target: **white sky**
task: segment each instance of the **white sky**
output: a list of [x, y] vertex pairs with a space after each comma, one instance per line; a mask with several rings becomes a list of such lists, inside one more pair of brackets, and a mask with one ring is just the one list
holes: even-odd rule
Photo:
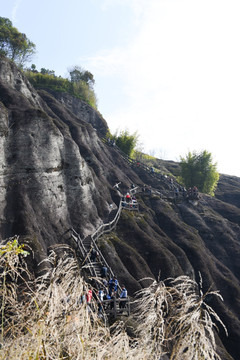
[[37, 54], [31, 63], [36, 64], [38, 71], [42, 67], [55, 71], [56, 75], [67, 77], [67, 69], [75, 65], [81, 66], [93, 73], [96, 82], [95, 89], [98, 99], [98, 108], [108, 123], [111, 131], [129, 129], [130, 133], [137, 130], [145, 151], [153, 153], [161, 158], [177, 161], [189, 151], [200, 151], [205, 149], [211, 153], [218, 166], [218, 171], [226, 174], [240, 176], [239, 146], [240, 114], [240, 0], [67, 0], [0, 0], [0, 16], [9, 18], [17, 28], [36, 44]]

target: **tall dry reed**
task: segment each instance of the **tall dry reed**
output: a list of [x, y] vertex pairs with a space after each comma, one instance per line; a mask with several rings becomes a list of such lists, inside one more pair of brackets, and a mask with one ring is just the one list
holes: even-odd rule
[[197, 360], [207, 359], [221, 360], [217, 352], [214, 333], [216, 326], [216, 322], [222, 325], [227, 335], [226, 328], [214, 310], [207, 304], [206, 299], [207, 295], [216, 296], [222, 299], [218, 291], [210, 291], [204, 294], [201, 289], [201, 280], [199, 285], [187, 276], [181, 276], [175, 279], [168, 279], [165, 281], [153, 281], [150, 286], [139, 291], [137, 295], [139, 297], [136, 301], [136, 317], [138, 321], [138, 334], [144, 344], [145, 348], [152, 354], [158, 353], [162, 356], [167, 355], [170, 360]]

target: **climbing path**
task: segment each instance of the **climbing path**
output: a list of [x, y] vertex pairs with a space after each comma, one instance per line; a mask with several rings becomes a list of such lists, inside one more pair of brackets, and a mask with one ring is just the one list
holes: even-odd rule
[[[127, 202], [125, 197], [121, 195], [119, 206], [111, 210], [108, 217], [108, 222], [103, 224], [93, 233], [87, 236], [82, 240], [80, 236], [72, 227], [71, 232], [71, 237], [75, 242], [80, 253], [80, 255], [83, 260], [82, 265], [86, 267], [89, 271], [91, 279], [95, 281], [96, 289], [100, 288], [102, 286], [101, 277], [101, 271], [103, 264], [108, 270], [107, 282], [114, 277], [114, 274], [97, 245], [97, 240], [104, 234], [111, 232], [116, 226], [120, 217], [122, 210], [135, 211], [139, 211], [139, 206], [137, 201]], [[145, 185], [141, 187], [136, 186], [128, 191], [131, 195], [139, 193], [150, 194], [156, 194], [165, 200], [173, 198], [176, 202], [180, 199], [179, 190], [180, 186], [175, 179], [163, 174], [152, 171], [149, 167], [144, 164], [129, 157], [115, 145], [114, 148], [136, 172], [140, 169], [145, 171], [158, 181], [165, 184], [166, 190], [160, 190]], [[126, 305], [124, 309], [120, 309], [119, 305], [122, 300], [118, 298], [114, 298], [113, 300], [105, 300], [105, 312], [114, 316], [115, 317], [120, 313], [129, 316], [130, 312], [130, 302], [129, 298], [125, 299]], [[91, 258], [91, 253], [94, 248], [98, 255], [94, 262]], [[118, 283], [118, 296], [122, 289]], [[110, 145], [108, 141], [103, 137], [103, 142]], [[181, 197], [184, 197], [183, 192]]]
[[[187, 200], [193, 204], [196, 205], [199, 198], [199, 194], [190, 194], [177, 182], [175, 178], [159, 172], [155, 172], [154, 169], [137, 160], [133, 159], [126, 154], [116, 145], [113, 146], [106, 138], [102, 138], [102, 141], [106, 144], [111, 147], [120, 154], [123, 159], [133, 168], [136, 173], [140, 170], [143, 170], [160, 183], [166, 185], [166, 190], [161, 190], [162, 197], [168, 200], [172, 199], [176, 203], [181, 202]], [[156, 189], [151, 189], [156, 192]], [[159, 194], [159, 189], [158, 192]]]
[[[72, 228], [71, 231], [71, 236], [75, 242], [83, 260], [83, 265], [89, 270], [91, 279], [95, 281], [96, 287], [97, 289], [101, 287], [101, 270], [103, 265], [107, 267], [108, 271], [107, 282], [114, 277], [114, 274], [100, 250], [97, 245], [97, 241], [99, 237], [106, 233], [111, 232], [116, 226], [121, 214], [122, 209], [124, 209], [122, 198], [121, 198], [118, 209], [114, 209], [109, 213], [108, 223], [103, 224], [92, 234], [87, 236], [82, 240], [79, 234]], [[114, 298], [113, 300], [106, 300], [102, 302], [106, 304], [105, 313], [112, 315], [115, 317], [119, 314], [129, 316], [130, 312], [130, 302], [129, 298], [125, 299]], [[91, 261], [91, 252], [93, 248], [98, 254], [96, 261]], [[125, 303], [125, 308], [120, 308], [119, 305], [123, 300]], [[122, 289], [118, 283], [118, 296]], [[138, 211], [138, 207], [134, 209]]]

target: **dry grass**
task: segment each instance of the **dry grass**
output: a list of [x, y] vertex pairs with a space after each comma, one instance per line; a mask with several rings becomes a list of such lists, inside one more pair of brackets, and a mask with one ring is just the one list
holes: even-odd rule
[[167, 279], [168, 286], [162, 281], [153, 281], [152, 285], [138, 292], [137, 308], [136, 315], [139, 323], [138, 332], [140, 337], [151, 353], [167, 354], [170, 360], [193, 360], [208, 359], [221, 360], [216, 351], [216, 346], [214, 334], [215, 323], [213, 319], [222, 325], [227, 334], [226, 328], [212, 308], [204, 301], [208, 295], [213, 295], [221, 298], [220, 294], [216, 291], [209, 292], [205, 294], [202, 293], [201, 286], [186, 276], [181, 276], [175, 279]]
[[54, 252], [47, 260], [53, 266], [42, 277], [30, 282], [29, 276], [26, 281], [27, 270], [21, 258], [23, 249], [10, 247], [5, 253], [1, 253], [0, 263], [1, 279], [1, 317], [2, 321], [0, 359], [10, 360], [14, 359], [41, 360], [45, 359], [64, 360], [82, 359], [89, 360], [112, 360], [116, 359], [153, 360], [164, 359], [163, 355], [167, 354], [166, 359], [190, 360], [195, 359], [220, 359], [216, 353], [213, 331], [214, 326], [210, 315], [214, 316], [219, 321], [217, 316], [210, 307], [204, 303], [205, 296], [196, 293], [196, 283], [186, 277], [181, 277], [171, 281], [171, 286], [166, 286], [164, 282], [153, 281], [151, 287], [139, 291], [136, 303], [137, 309], [135, 315], [138, 325], [136, 331], [136, 339], [132, 339], [126, 334], [123, 322], [117, 320], [112, 327], [107, 326], [103, 320], [98, 317], [97, 304], [93, 301], [91, 308], [80, 297], [88, 290], [88, 286], [79, 274], [79, 270], [76, 260], [67, 256], [57, 260]]

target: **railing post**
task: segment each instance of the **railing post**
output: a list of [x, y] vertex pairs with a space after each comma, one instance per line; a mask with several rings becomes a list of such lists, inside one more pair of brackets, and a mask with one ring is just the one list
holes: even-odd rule
[[114, 309], [114, 318], [118, 317], [117, 316], [117, 312], [116, 301], [116, 296], [113, 297]]
[[127, 306], [127, 311], [129, 317], [130, 314], [130, 302], [128, 297]]

